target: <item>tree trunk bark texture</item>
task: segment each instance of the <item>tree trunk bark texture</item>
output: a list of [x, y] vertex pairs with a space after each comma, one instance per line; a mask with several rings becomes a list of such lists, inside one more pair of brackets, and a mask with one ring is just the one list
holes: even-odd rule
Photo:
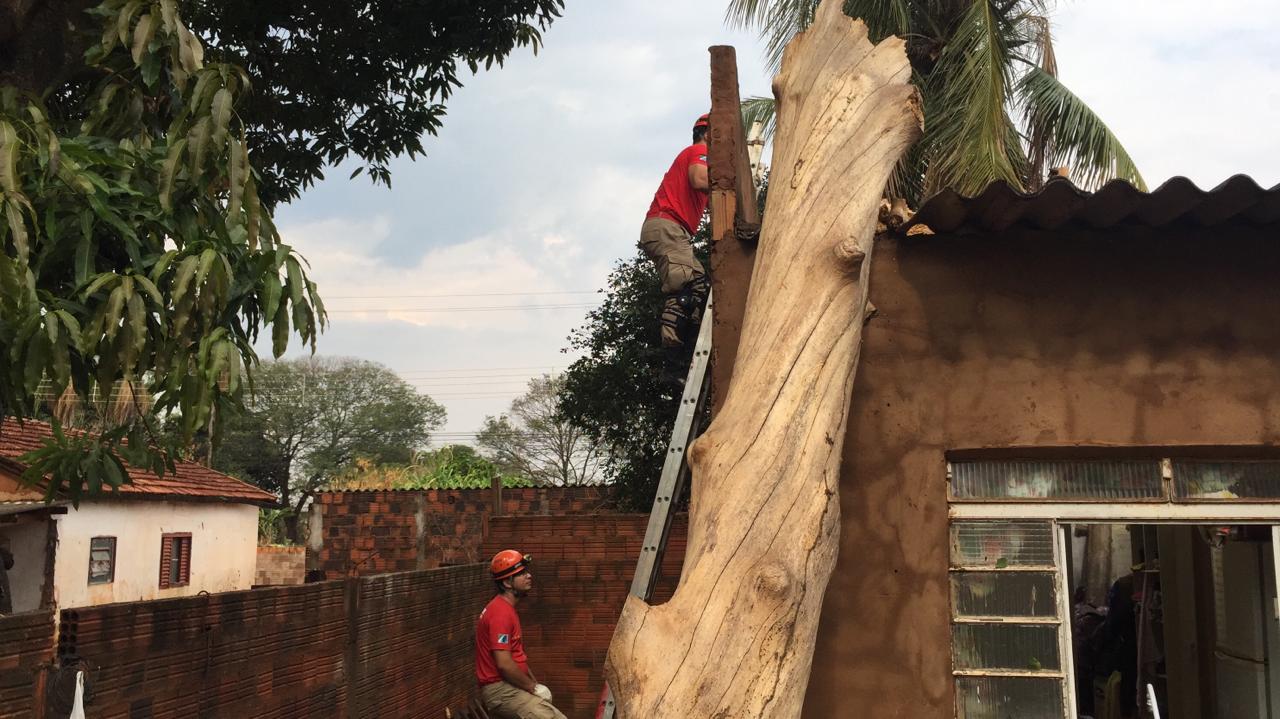
[[629, 596], [609, 649], [606, 673], [623, 719], [799, 717], [808, 680], [820, 609], [838, 549], [840, 458], [867, 303], [868, 267], [880, 201], [892, 167], [920, 132], [921, 112], [901, 39], [891, 38], [872, 46], [864, 24], [842, 15], [842, 0], [823, 0], [813, 25], [789, 44], [774, 88], [780, 116], [768, 202], [733, 376], [722, 411], [689, 452], [693, 483], [688, 544], [680, 586], [669, 603], [654, 607]]

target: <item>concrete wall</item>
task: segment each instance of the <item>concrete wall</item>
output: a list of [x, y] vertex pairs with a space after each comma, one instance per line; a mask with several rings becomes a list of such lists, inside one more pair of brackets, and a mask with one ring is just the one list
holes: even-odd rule
[[305, 583], [305, 547], [300, 545], [294, 546], [257, 546], [257, 560], [254, 585], [262, 586], [295, 585]]
[[871, 276], [871, 297], [880, 312], [866, 329], [845, 447], [841, 497], [843, 525], [839, 560], [826, 597], [804, 715], [810, 717], [858, 715], [927, 719], [953, 716], [947, 562], [946, 451], [971, 448], [1106, 446], [1277, 445], [1280, 433], [1280, 243], [1240, 230], [1195, 237], [1170, 231], [1086, 236], [1031, 234], [976, 238], [922, 237], [878, 243]]
[[[59, 540], [55, 564], [55, 602], [62, 608], [195, 595], [201, 591], [222, 592], [251, 588], [255, 573], [258, 508], [254, 505], [155, 501], [103, 501], [86, 503], [57, 518]], [[189, 532], [192, 536], [190, 585], [159, 590], [159, 569], [162, 533]], [[89, 540], [97, 536], [117, 537], [115, 579], [111, 584], [88, 585]]]
[[14, 556], [14, 566], [7, 574], [13, 598], [13, 612], [18, 613], [34, 611], [40, 607], [45, 581], [48, 520], [45, 516], [33, 517], [18, 514], [16, 523], [0, 525], [0, 536], [8, 540], [9, 547]]

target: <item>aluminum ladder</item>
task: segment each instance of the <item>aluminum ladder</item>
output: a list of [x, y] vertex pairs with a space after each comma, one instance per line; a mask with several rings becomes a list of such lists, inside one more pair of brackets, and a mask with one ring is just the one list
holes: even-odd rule
[[[678, 501], [689, 475], [689, 470], [685, 459], [688, 446], [700, 429], [699, 422], [710, 390], [710, 375], [708, 371], [712, 344], [713, 296], [708, 294], [692, 358], [683, 389], [645, 535], [630, 590], [630, 594], [647, 602], [651, 597], [667, 542], [672, 518], [672, 504]], [[615, 704], [611, 688], [606, 683], [601, 708], [596, 715], [600, 719], [614, 719]]]

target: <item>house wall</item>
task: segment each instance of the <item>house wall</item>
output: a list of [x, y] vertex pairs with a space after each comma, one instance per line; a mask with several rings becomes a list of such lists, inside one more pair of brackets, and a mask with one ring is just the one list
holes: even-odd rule
[[953, 717], [947, 561], [947, 505], [945, 453], [952, 449], [1086, 446], [1277, 445], [1280, 434], [1280, 243], [1249, 231], [1224, 229], [1212, 237], [1164, 230], [1112, 236], [1024, 233], [999, 237], [927, 237], [886, 240], [877, 245], [871, 273], [871, 298], [880, 313], [866, 328], [845, 443], [841, 487], [842, 529], [839, 560], [827, 591], [804, 713], [806, 717], [844, 716], [855, 706], [859, 715], [928, 718]]
[[[59, 542], [55, 562], [55, 589], [57, 605], [63, 609], [110, 603], [194, 595], [202, 591], [221, 592], [251, 588], [255, 575], [258, 508], [252, 505], [157, 501], [102, 501], [86, 503], [57, 518]], [[190, 532], [192, 536], [190, 583], [186, 586], [161, 590], [158, 585], [162, 533]], [[90, 540], [98, 535], [117, 537], [114, 583], [89, 586], [88, 569]]]
[[8, 540], [10, 550], [14, 556], [14, 567], [7, 573], [13, 600], [13, 612], [18, 613], [34, 611], [40, 607], [45, 582], [48, 520], [45, 516], [33, 517], [18, 514], [17, 523], [0, 525], [0, 536]]

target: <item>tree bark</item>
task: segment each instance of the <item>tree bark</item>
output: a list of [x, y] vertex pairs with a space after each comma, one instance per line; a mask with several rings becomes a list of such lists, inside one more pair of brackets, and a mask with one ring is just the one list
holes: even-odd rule
[[842, 15], [842, 0], [824, 0], [810, 29], [790, 42], [773, 89], [780, 108], [771, 185], [734, 373], [722, 411], [689, 452], [693, 483], [688, 546], [680, 585], [670, 602], [656, 607], [629, 596], [611, 644], [605, 669], [622, 718], [633, 719], [716, 717], [797, 717], [806, 689], [823, 595], [836, 557], [839, 528], [838, 482], [841, 452], [867, 300], [868, 269], [879, 204], [890, 173], [901, 154], [919, 136], [921, 113], [901, 39], [891, 38], [873, 47], [864, 24]]

